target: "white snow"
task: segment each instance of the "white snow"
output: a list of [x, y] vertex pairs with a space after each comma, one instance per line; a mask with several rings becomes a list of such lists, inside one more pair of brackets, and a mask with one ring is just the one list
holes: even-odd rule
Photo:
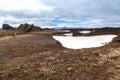
[[74, 33], [68, 33], [64, 34], [65, 36], [70, 37], [71, 36], [72, 38], [73, 34]]
[[87, 34], [92, 32], [90, 31], [84, 30], [86, 31], [81, 31], [78, 33]]
[[98, 36], [91, 36], [83, 37], [79, 37], [67, 36], [69, 37], [61, 36], [53, 36], [53, 38], [61, 43], [62, 45], [63, 46], [70, 49], [79, 49], [86, 48], [99, 47], [104, 45], [112, 41], [112, 39], [116, 37], [118, 35], [100, 35]]

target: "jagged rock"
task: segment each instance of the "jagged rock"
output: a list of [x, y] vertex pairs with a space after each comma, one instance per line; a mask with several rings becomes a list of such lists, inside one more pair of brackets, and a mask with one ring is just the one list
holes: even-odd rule
[[21, 25], [17, 28], [20, 30], [24, 32], [29, 32], [32, 28], [32, 26], [26, 23], [27, 24], [19, 24]]
[[18, 30], [19, 30], [23, 32], [27, 32], [39, 30], [43, 30], [41, 28], [33, 25], [34, 24], [30, 25], [26, 23], [24, 24], [20, 24], [19, 28], [18, 26]]
[[42, 31], [42, 28], [39, 27], [32, 24], [32, 30], [30, 31], [39, 31], [37, 30]]
[[8, 24], [3, 24], [2, 27], [2, 29], [6, 30], [15, 29], [13, 27]]

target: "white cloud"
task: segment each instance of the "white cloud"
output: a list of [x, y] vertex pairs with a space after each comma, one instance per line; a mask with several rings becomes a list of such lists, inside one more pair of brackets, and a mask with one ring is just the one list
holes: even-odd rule
[[0, 9], [5, 10], [46, 10], [51, 11], [53, 8], [50, 6], [48, 6], [42, 3], [38, 0], [1, 0], [0, 3]]

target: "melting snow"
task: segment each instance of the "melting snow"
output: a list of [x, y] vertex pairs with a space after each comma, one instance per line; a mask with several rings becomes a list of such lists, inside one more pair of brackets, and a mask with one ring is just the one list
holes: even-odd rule
[[69, 37], [71, 36], [72, 38], [73, 34], [74, 33], [72, 33], [63, 34], [66, 36]]
[[88, 30], [84, 31], [80, 31], [79, 33], [87, 34], [92, 32], [90, 31], [86, 31]]
[[79, 37], [67, 36], [69, 37], [61, 36], [53, 36], [54, 39], [60, 42], [61, 42], [62, 46], [67, 47], [65, 48], [76, 49], [88, 48], [95, 47], [99, 47], [104, 45], [112, 41], [112, 39], [116, 37], [118, 35], [100, 35], [98, 36], [93, 36], [83, 37]]

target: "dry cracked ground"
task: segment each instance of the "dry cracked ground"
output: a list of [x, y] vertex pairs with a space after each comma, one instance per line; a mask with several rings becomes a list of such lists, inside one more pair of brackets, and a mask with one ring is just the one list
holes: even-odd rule
[[73, 50], [68, 49], [64, 48], [57, 42], [53, 39], [51, 34], [29, 33], [31, 34], [15, 36], [17, 37], [16, 38], [8, 37], [7, 38], [5, 37], [0, 39], [0, 80], [120, 80], [120, 42], [112, 42], [109, 44], [102, 47], [96, 48], [87, 49]]

